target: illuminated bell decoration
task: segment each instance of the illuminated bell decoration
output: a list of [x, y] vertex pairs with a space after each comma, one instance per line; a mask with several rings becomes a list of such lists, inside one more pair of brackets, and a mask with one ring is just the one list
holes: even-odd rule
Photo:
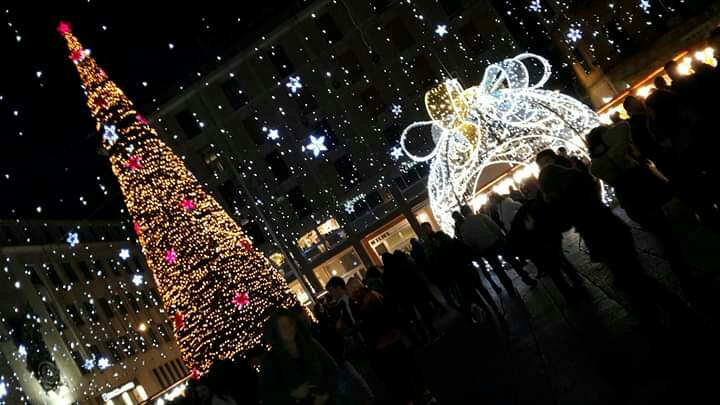
[[[62, 34], [72, 55], [84, 55], [75, 65], [87, 97], [86, 102], [99, 130], [105, 125], [114, 126], [119, 136], [112, 146], [105, 142], [113, 172], [117, 178], [140, 245], [167, 312], [173, 316], [175, 338], [184, 363], [197, 376], [209, 369], [214, 361], [231, 358], [261, 344], [263, 324], [276, 308], [291, 308], [297, 301], [282, 275], [252, 245], [243, 230], [188, 170], [181, 159], [161, 139], [122, 91], [106, 75], [71, 32], [63, 29]], [[244, 304], [241, 312], [231, 300], [239, 292], [245, 293], [238, 302]], [[190, 196], [196, 209], [190, 211], [180, 204]], [[97, 104], [99, 99], [104, 100], [104, 107]]]
[[[457, 80], [447, 80], [425, 93], [425, 104], [430, 120], [412, 123], [401, 133], [400, 144], [407, 157], [417, 162], [431, 161], [428, 185], [430, 205], [444, 232], [453, 233], [452, 212], [460, 210], [461, 205], [470, 204], [476, 194], [480, 177], [487, 166], [500, 163], [525, 165], [533, 161], [536, 153], [543, 149], [563, 146], [578, 153], [585, 153], [584, 135], [600, 124], [598, 116], [586, 105], [573, 98], [555, 91], [541, 89], [551, 76], [551, 67], [546, 58], [526, 53], [491, 65], [486, 69], [479, 85], [464, 89]], [[435, 144], [430, 152], [422, 155], [410, 151], [409, 134], [423, 127], [430, 129]], [[533, 61], [540, 65], [542, 76], [537, 82], [531, 83], [527, 63]]]

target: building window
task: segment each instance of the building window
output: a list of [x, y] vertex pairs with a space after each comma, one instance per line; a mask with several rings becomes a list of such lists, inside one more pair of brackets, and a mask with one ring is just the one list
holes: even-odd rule
[[[435, 75], [434, 74], [431, 62], [425, 55], [420, 55], [413, 61], [414, 69], [414, 75], [418, 82], [418, 84], [425, 85], [429, 85], [433, 80]], [[422, 85], [415, 88], [420, 92], [426, 92]]]
[[224, 168], [220, 159], [217, 153], [210, 149], [207, 149], [203, 154], [203, 158], [206, 166], [210, 172], [214, 173], [218, 173], [222, 172]]
[[279, 151], [275, 150], [265, 157], [266, 162], [273, 174], [276, 178], [278, 182], [286, 181], [292, 174], [289, 168], [282, 157]]
[[79, 279], [71, 265], [68, 263], [63, 263], [62, 262], [61, 267], [65, 276], [71, 283], [77, 282], [80, 280]]
[[464, 8], [462, 4], [461, 0], [442, 0], [437, 3], [443, 8], [445, 13], [448, 17], [452, 17], [462, 12]]
[[335, 162], [334, 165], [341, 182], [347, 190], [357, 186], [360, 181], [361, 181], [362, 177], [353, 161], [351, 160], [350, 156], [346, 155]]
[[365, 269], [355, 249], [351, 248], [335, 256], [318, 267], [314, 268], [313, 271], [318, 280], [323, 287], [329, 280], [329, 279], [336, 276], [341, 277], [346, 280], [355, 275], [362, 277]]
[[119, 341], [121, 350], [123, 351], [125, 355], [130, 356], [132, 356], [136, 354], [136, 350], [130, 339], [129, 339], [127, 335], [123, 335], [120, 339]]
[[81, 316], [75, 305], [69, 303], [66, 307], [66, 311], [68, 315], [73, 321], [76, 326], [81, 326], [85, 324], [84, 320]]
[[255, 116], [249, 116], [243, 120], [242, 123], [246, 133], [253, 141], [257, 146], [262, 145], [266, 142], [267, 138], [261, 130], [259, 123]]
[[281, 46], [275, 46], [274, 49], [270, 50], [268, 54], [270, 60], [273, 64], [281, 77], [285, 77], [294, 72], [295, 70], [293, 65], [289, 58]]
[[240, 192], [232, 180], [228, 180], [222, 184], [219, 188], [219, 192], [221, 196], [229, 206], [234, 206], [242, 203], [242, 197], [240, 194]]
[[401, 51], [403, 51], [410, 47], [414, 43], [414, 39], [411, 33], [407, 29], [405, 24], [402, 19], [398, 17], [389, 23], [385, 28], [389, 32], [389, 36], [394, 45]]
[[170, 342], [172, 341], [172, 337], [168, 329], [164, 323], [159, 323], [158, 325], [158, 329], [165, 342]]
[[42, 281], [38, 275], [33, 265], [26, 265], [24, 266], [25, 270], [25, 273], [30, 279], [33, 285], [38, 286], [39, 286], [43, 285]]
[[138, 292], [137, 290], [137, 295], [139, 296], [146, 308], [148, 308], [152, 307], [152, 305], [149, 299], [147, 294], [143, 291], [139, 290]]
[[160, 346], [160, 342], [152, 326], [149, 325], [146, 331], [150, 337], [153, 346], [158, 347]]
[[287, 197], [292, 207], [300, 218], [304, 218], [310, 215], [313, 211], [309, 203], [301, 189], [299, 187], [295, 187], [288, 192]]
[[187, 138], [193, 138], [201, 133], [202, 129], [199, 124], [194, 114], [187, 109], [182, 111], [175, 116], [176, 120], [180, 126]]
[[[324, 136], [325, 138], [324, 143], [328, 150], [332, 150], [338, 144], [337, 138], [332, 127], [328, 121], [325, 118], [314, 125], [311, 134], [317, 137]], [[309, 135], [304, 143], [306, 146], [309, 142]]]
[[606, 33], [608, 40], [608, 44], [610, 44], [617, 53], [623, 53], [621, 52], [629, 53], [633, 52], [636, 46], [636, 41], [632, 41], [629, 34], [619, 20], [615, 19], [603, 25], [603, 29]]
[[229, 103], [234, 110], [241, 108], [248, 103], [248, 99], [246, 95], [242, 89], [239, 80], [236, 78], [231, 78], [223, 83], [221, 86], [223, 92]]
[[46, 274], [47, 276], [55, 287], [62, 287], [63, 283], [58, 274], [53, 264], [45, 264], [43, 267], [45, 268]]
[[383, 101], [378, 91], [375, 86], [371, 86], [364, 91], [360, 95], [364, 105], [369, 113], [373, 116], [376, 116], [385, 110], [386, 106]]
[[122, 361], [124, 357], [121, 349], [120, 351], [118, 345], [115, 341], [111, 340], [106, 340], [106, 342], [105, 343], [110, 353], [112, 358], [117, 362]]
[[106, 298], [99, 298], [98, 300], [103, 311], [105, 315], [108, 319], [114, 318], [115, 317], [115, 313], [113, 311]]
[[384, 139], [385, 139], [389, 146], [399, 145], [400, 137], [402, 132], [401, 128], [394, 124], [393, 124], [382, 131], [382, 135]]
[[351, 50], [344, 53], [337, 58], [337, 62], [341, 68], [347, 76], [348, 80], [352, 83], [354, 83], [362, 79], [365, 74], [360, 61], [359, 61], [354, 52]]
[[109, 258], [108, 257], [107, 262], [112, 271], [114, 275], [118, 276], [121, 275], [119, 268], [115, 259], [113, 258]]
[[114, 295], [113, 300], [115, 304], [117, 309], [119, 310], [121, 314], [126, 315], [128, 314], [128, 311], [122, 299], [119, 295]]
[[331, 43], [335, 43], [341, 40], [343, 36], [341, 31], [336, 24], [332, 17], [330, 13], [326, 13], [320, 17], [316, 19], [316, 24], [318, 28], [322, 33], [326, 40], [327, 40]]
[[260, 244], [265, 243], [267, 239], [264, 233], [256, 222], [250, 221], [245, 224], [242, 227], [243, 230], [252, 241], [256, 244]]
[[62, 331], [66, 329], [66, 325], [58, 315], [53, 307], [47, 302], [44, 302], [45, 306], [47, 312], [48, 312], [49, 316], [52, 321], [56, 326], [59, 331]]
[[149, 349], [148, 348], [146, 341], [144, 337], [136, 333], [133, 333], [134, 339], [140, 351], [145, 352]]
[[82, 303], [88, 318], [93, 323], [99, 322], [100, 319], [97, 313], [93, 304], [92, 304], [88, 301]]
[[150, 291], [152, 297], [158, 306], [162, 304], [162, 300], [158, 292], [155, 288], [151, 288]]
[[81, 372], [82, 375], [87, 375], [90, 371], [91, 370], [87, 370], [84, 366], [84, 360], [83, 360], [81, 355], [78, 351], [74, 350], [71, 353], [73, 359], [76, 364], [76, 365]]
[[460, 41], [462, 45], [465, 50], [476, 54], [484, 52], [488, 48], [480, 33], [472, 22], [467, 22], [459, 31], [459, 35]]
[[308, 90], [306, 90], [295, 96], [293, 98], [298, 108], [303, 114], [307, 115], [311, 113], [317, 109], [319, 105], [313, 94]]
[[386, 10], [390, 6], [391, 0], [370, 0], [370, 3], [373, 10], [377, 13], [381, 13]]
[[133, 297], [132, 294], [128, 293], [126, 293], [126, 296], [129, 303], [132, 308], [136, 313], [140, 311], [140, 308], [136, 298], [137, 297]]
[[587, 61], [580, 50], [577, 48], [573, 48], [572, 51], [572, 55], [574, 62], [575, 62], [580, 65], [586, 75], [590, 74], [591, 70], [591, 68]]
[[78, 263], [78, 264], [85, 279], [85, 280], [90, 281], [94, 279], [94, 276], [91, 269], [90, 269], [86, 261], [82, 261]]

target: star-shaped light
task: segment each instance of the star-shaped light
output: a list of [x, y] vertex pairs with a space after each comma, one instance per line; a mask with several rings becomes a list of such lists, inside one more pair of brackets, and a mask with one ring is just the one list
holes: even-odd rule
[[268, 129], [267, 134], [267, 138], [271, 140], [276, 140], [280, 138], [279, 131], [276, 129]]
[[181, 200], [181, 205], [185, 210], [190, 211], [194, 210], [197, 207], [192, 199], [186, 199], [188, 198]]
[[128, 160], [125, 164], [125, 168], [130, 169], [128, 170], [134, 171], [142, 168], [143, 167], [140, 156], [134, 155], [133, 155], [128, 158]]
[[2, 399], [6, 397], [8, 392], [6, 383], [4, 381], [0, 381], [0, 399]]
[[294, 94], [295, 94], [303, 87], [299, 76], [289, 76], [287, 84], [286, 82], [286, 87]]
[[540, 0], [531, 0], [530, 4], [528, 7], [531, 11], [536, 12], [540, 12], [542, 9], [542, 4], [541, 6]]
[[103, 140], [109, 144], [111, 147], [119, 138], [116, 132], [116, 126], [114, 125], [104, 125], [103, 128], [104, 126]]
[[142, 232], [141, 231], [140, 225], [137, 223], [133, 223], [133, 227], [134, 231], [138, 237], [139, 236], [140, 236]]
[[140, 274], [135, 274], [132, 279], [132, 281], [134, 285], [139, 286], [144, 282], [143, 276]]
[[67, 236], [66, 241], [70, 246], [70, 247], [74, 247], [79, 244], [79, 237], [78, 233], [74, 232], [69, 232]]
[[77, 64], [81, 61], [86, 57], [86, 53], [85, 50], [81, 49], [76, 49], [71, 52], [69, 56], [70, 60]]
[[400, 105], [396, 104], [392, 104], [391, 112], [392, 112], [395, 117], [396, 118], [397, 118], [401, 115], [402, 111], [402, 109]]
[[448, 33], [447, 26], [448, 25], [437, 25], [435, 31], [436, 35], [442, 38], [444, 36]]
[[347, 214], [353, 214], [355, 211], [354, 204], [349, 201], [344, 204], [344, 209]]
[[119, 257], [124, 260], [126, 260], [130, 257], [130, 253], [129, 249], [121, 249], [119, 253]]
[[149, 124], [148, 123], [147, 119], [142, 115], [138, 113], [137, 113], [135, 117], [137, 122], [140, 124], [145, 125]]
[[571, 27], [568, 32], [567, 35], [567, 39], [572, 42], [576, 42], [582, 38], [582, 32], [579, 28], [575, 27]]
[[21, 344], [21, 345], [18, 346], [18, 354], [22, 357], [26, 357], [27, 355], [27, 350], [25, 346]]
[[310, 135], [310, 143], [304, 147], [308, 149], [313, 152], [314, 156], [317, 157], [319, 156], [321, 152], [329, 150], [325, 145], [325, 136], [315, 137], [314, 135]]
[[650, 1], [648, 0], [640, 0], [640, 4], [639, 6], [644, 12], [649, 13], [649, 11], [651, 7]]
[[246, 292], [239, 292], [237, 293], [236, 293], [231, 303], [235, 305], [239, 310], [250, 303], [249, 294]]
[[94, 358], [86, 358], [83, 364], [83, 368], [88, 371], [90, 371], [95, 368], [95, 362]]
[[399, 146], [394, 146], [391, 150], [390, 154], [393, 159], [394, 160], [398, 160], [403, 154], [402, 148]]
[[177, 256], [176, 252], [172, 249], [170, 249], [166, 251], [165, 256], [165, 260], [168, 264], [172, 264], [176, 262], [177, 260]]
[[134, 152], [135, 148], [136, 147], [132, 144], [130, 144], [126, 147], [126, 151], [130, 154], [132, 154]]
[[71, 32], [71, 24], [67, 22], [63, 21], [60, 21], [56, 29], [61, 35], [64, 35]]
[[198, 380], [201, 378], [202, 374], [198, 369], [193, 367], [191, 371], [191, 373], [190, 378], [193, 380]]
[[109, 368], [111, 364], [110, 363], [109, 359], [105, 357], [101, 357], [97, 362], [97, 365], [100, 370], [103, 370]]

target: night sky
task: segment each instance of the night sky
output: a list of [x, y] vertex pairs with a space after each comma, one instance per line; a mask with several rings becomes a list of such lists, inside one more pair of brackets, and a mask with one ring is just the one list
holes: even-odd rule
[[[89, 114], [75, 68], [69, 58], [64, 41], [55, 29], [60, 20], [69, 21], [75, 33], [113, 80], [129, 95], [141, 112], [147, 115], [161, 103], [179, 92], [179, 87], [197, 80], [197, 72], [206, 73], [225, 61], [236, 52], [250, 44], [311, 2], [307, 0], [264, 0], [249, 7], [247, 2], [152, 2], [73, 1], [31, 2], [15, 7], [3, 2], [0, 41], [3, 56], [0, 81], [0, 219], [31, 218], [63, 219], [118, 218], [123, 205], [121, 195], [107, 158], [97, 153], [101, 139]], [[163, 3], [156, 9], [147, 9], [149, 3]]]

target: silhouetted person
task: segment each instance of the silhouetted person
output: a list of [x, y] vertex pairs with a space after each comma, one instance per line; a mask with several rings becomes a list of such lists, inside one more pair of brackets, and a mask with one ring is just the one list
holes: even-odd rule
[[373, 290], [383, 294], [385, 293], [385, 289], [384, 284], [382, 280], [382, 271], [376, 266], [371, 266], [367, 271], [365, 275], [364, 282], [365, 286], [371, 290]]
[[208, 374], [208, 383], [212, 397], [211, 403], [214, 405], [228, 404], [245, 405], [243, 404], [254, 405], [259, 404], [259, 376], [247, 360], [241, 357], [232, 360], [219, 360], [213, 363]]
[[287, 310], [279, 310], [266, 322], [263, 339], [271, 348], [264, 358], [260, 376], [261, 398], [263, 405], [288, 405], [292, 404], [333, 405], [336, 401], [338, 366], [329, 354], [312, 338], [309, 330], [294, 312]]
[[661, 89], [659, 90], [665, 89], [669, 89], [669, 85], [665, 78], [661, 75], [655, 78], [653, 83], [656, 89]]
[[460, 230], [464, 243], [472, 249], [475, 254], [480, 254], [491, 266], [510, 296], [515, 296], [516, 293], [511, 280], [499, 259], [501, 255], [510, 263], [521, 278], [524, 283], [531, 286], [538, 284], [524, 270], [515, 258], [507, 254], [502, 230], [491, 218], [484, 214], [480, 213], [472, 215], [466, 216], [465, 221], [462, 225]]

